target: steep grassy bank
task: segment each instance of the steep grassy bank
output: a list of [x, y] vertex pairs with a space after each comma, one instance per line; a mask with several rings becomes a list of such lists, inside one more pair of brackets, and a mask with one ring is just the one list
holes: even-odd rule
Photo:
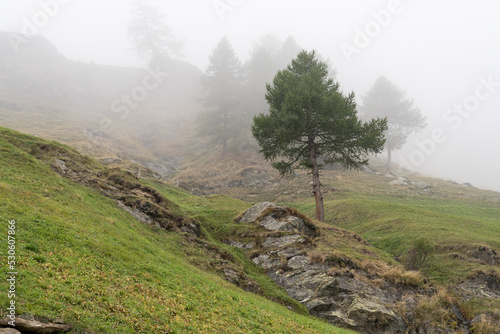
[[[7, 220], [16, 220], [17, 279], [16, 292], [17, 315], [73, 324], [73, 333], [155, 333], [162, 332], [187, 333], [348, 333], [314, 319], [300, 315], [256, 295], [239, 289], [225, 281], [213, 271], [203, 270], [203, 263], [209, 262], [203, 249], [195, 246], [183, 232], [169, 232], [143, 224], [118, 207], [115, 202], [96, 191], [68, 180], [55, 173], [48, 163], [35, 158], [30, 150], [40, 144], [57, 146], [62, 149], [69, 148], [27, 136], [2, 128], [0, 132], [0, 219], [4, 228], [0, 240], [6, 246]], [[224, 219], [240, 211], [246, 205], [235, 200], [223, 212]], [[202, 201], [198, 215], [192, 213], [193, 217], [203, 221], [204, 211]], [[5, 306], [9, 301], [6, 293], [0, 293], [0, 304]], [[1, 275], [6, 278], [7, 265], [1, 265]], [[0, 285], [1, 291], [7, 291], [7, 283], [4, 279]], [[23, 147], [31, 149], [24, 150], [10, 143], [13, 139]], [[256, 270], [255, 276], [266, 282], [265, 276]], [[0, 260], [6, 264], [6, 255], [3, 251]], [[1, 317], [7, 314], [2, 306]]]

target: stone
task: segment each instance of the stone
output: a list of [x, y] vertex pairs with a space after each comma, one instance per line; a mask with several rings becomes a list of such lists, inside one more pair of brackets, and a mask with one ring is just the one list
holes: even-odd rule
[[[285, 289], [288, 295], [304, 305], [311, 315], [324, 319], [330, 324], [354, 330], [360, 333], [380, 334], [399, 333], [452, 333], [449, 328], [438, 328], [429, 323], [415, 323], [416, 319], [415, 311], [420, 299], [436, 293], [430, 289], [419, 289], [386, 280], [381, 283], [371, 284], [378, 276], [363, 269], [353, 260], [327, 253], [318, 249], [314, 251], [314, 257], [307, 251], [315, 248], [314, 243], [319, 232], [304, 216], [289, 208], [277, 206], [269, 202], [264, 202], [253, 207], [242, 215], [239, 222], [258, 222], [265, 231], [261, 231], [261, 240], [256, 242], [252, 255], [256, 254], [252, 261], [267, 271], [269, 277], [278, 285]], [[494, 277], [479, 277], [477, 282], [469, 282], [463, 286], [465, 293], [474, 294], [477, 286], [489, 286], [490, 297], [496, 295], [499, 280]], [[408, 186], [409, 181], [401, 176], [390, 175], [390, 182]], [[462, 324], [461, 329], [465, 319], [457, 308], [449, 310]], [[482, 248], [481, 258], [489, 259], [495, 258], [496, 254]], [[237, 277], [235, 272], [225, 272], [226, 277], [233, 280]], [[359, 237], [353, 240], [366, 246], [365, 241]], [[239, 241], [236, 246], [242, 248], [246, 241]], [[406, 306], [402, 312], [400, 305]]]
[[320, 313], [321, 317], [327, 319], [328, 322], [333, 325], [345, 327], [352, 329], [356, 329], [356, 322], [351, 319], [349, 319], [347, 315], [343, 312], [340, 310], [333, 310], [335, 311], [324, 312]]
[[67, 168], [64, 161], [63, 161], [59, 159], [55, 159], [56, 166], [61, 169], [62, 172], [65, 173], [65, 171]]
[[388, 179], [392, 179], [396, 177], [395, 176], [391, 174], [387, 174], [384, 176]]
[[255, 222], [263, 212], [269, 208], [273, 208], [277, 207], [276, 205], [270, 202], [265, 202], [258, 204], [247, 210], [244, 214], [239, 220], [240, 223], [248, 223]]
[[391, 185], [406, 185], [408, 184], [404, 181], [399, 180], [395, 180], [388, 183]]
[[467, 252], [469, 256], [480, 261], [480, 263], [489, 265], [494, 266], [500, 263], [500, 258], [498, 257], [498, 253], [494, 250], [488, 247], [482, 246], [478, 247], [478, 248], [471, 250]]
[[306, 267], [306, 265], [310, 264], [310, 261], [308, 257], [304, 256], [295, 256], [288, 261], [288, 267], [290, 267], [292, 269], [298, 269]]
[[285, 248], [278, 251], [278, 255], [287, 258], [285, 259], [289, 259], [296, 256], [301, 254], [301, 251], [297, 249], [292, 247], [287, 247], [289, 248]]
[[[45, 323], [35, 320], [27, 320], [22, 318], [17, 317], [15, 324], [15, 329], [22, 333], [39, 334], [54, 334], [68, 332], [71, 328], [71, 326], [66, 324]], [[8, 317], [0, 320], [0, 326], [7, 326], [9, 321]]]
[[268, 230], [275, 231], [292, 231], [297, 230], [301, 231], [305, 229], [305, 224], [303, 220], [297, 217], [289, 216], [285, 218], [285, 221], [279, 221], [271, 216], [267, 216], [260, 221], [261, 226]]
[[433, 187], [428, 184], [429, 183], [422, 182], [416, 182], [415, 185], [416, 188], [422, 190], [431, 188]]
[[278, 237], [268, 237], [263, 244], [264, 249], [265, 248], [281, 248], [288, 244], [297, 243], [301, 244], [305, 242], [305, 238], [303, 236], [299, 235], [286, 235], [288, 236]]
[[23, 334], [17, 330], [13, 328], [0, 328], [0, 334]]
[[262, 254], [251, 260], [255, 263], [265, 269], [269, 269], [278, 267], [281, 265], [281, 261], [277, 258], [272, 259], [269, 255], [263, 254]]
[[405, 324], [402, 318], [398, 316], [395, 312], [389, 309], [383, 305], [363, 298], [355, 298], [347, 312], [348, 317], [358, 324], [355, 330], [365, 333], [404, 333], [405, 328]]

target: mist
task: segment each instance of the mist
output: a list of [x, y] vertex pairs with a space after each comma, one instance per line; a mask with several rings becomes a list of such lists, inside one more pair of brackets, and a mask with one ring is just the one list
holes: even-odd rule
[[[404, 148], [394, 153], [393, 161], [410, 170], [462, 183], [469, 182], [478, 187], [500, 191], [500, 178], [498, 174], [500, 159], [496, 145], [500, 144], [500, 113], [500, 49], [498, 4], [492, 0], [468, 1], [386, 1], [290, 1], [236, 0], [163, 1], [149, 1], [163, 10], [168, 26], [175, 37], [183, 42], [183, 55], [177, 59], [193, 64], [205, 72], [212, 51], [223, 36], [227, 36], [241, 61], [248, 61], [252, 47], [263, 35], [272, 34], [282, 41], [292, 35], [300, 46], [309, 50], [314, 49], [324, 58], [328, 58], [344, 91], [355, 91], [358, 103], [378, 77], [383, 75], [403, 89], [427, 117], [428, 123], [427, 129], [409, 138]], [[27, 1], [5, 0], [0, 3], [0, 31], [35, 34], [45, 37], [65, 56], [71, 60], [118, 66], [145, 67], [147, 63], [132, 50], [127, 34], [127, 25], [131, 17], [131, 3], [115, 0], [100, 1], [54, 0]], [[37, 24], [41, 12], [49, 13], [47, 20]]]

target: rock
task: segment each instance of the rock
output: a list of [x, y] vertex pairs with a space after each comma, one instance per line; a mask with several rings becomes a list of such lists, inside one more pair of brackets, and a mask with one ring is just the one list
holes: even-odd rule
[[276, 205], [270, 202], [265, 202], [258, 204], [247, 210], [244, 214], [239, 220], [240, 223], [246, 223], [255, 222], [263, 212], [269, 208], [273, 208], [277, 207]]
[[288, 236], [278, 237], [268, 237], [263, 244], [264, 249], [265, 248], [282, 248], [287, 245], [290, 244], [294, 243], [303, 244], [306, 240], [303, 236], [299, 235], [286, 235]]
[[22, 333], [13, 328], [0, 328], [0, 334], [22, 334]]
[[380, 176], [384, 174], [382, 172], [378, 172], [378, 171], [374, 173], [375, 175]]
[[263, 268], [268, 269], [280, 267], [281, 263], [280, 259], [277, 257], [273, 258], [272, 259], [270, 255], [264, 254], [262, 254], [257, 257], [251, 260], [256, 264], [259, 265]]
[[[252, 251], [252, 261], [267, 271], [270, 278], [285, 290], [289, 296], [303, 304], [311, 315], [324, 319], [330, 324], [354, 330], [361, 333], [418, 333], [449, 333], [428, 323], [414, 324], [417, 318], [415, 313], [421, 299], [434, 293], [432, 289], [412, 287], [401, 283], [394, 283], [362, 268], [356, 261], [345, 256], [323, 252], [316, 249], [310, 257], [308, 251], [314, 247], [315, 238], [319, 233], [307, 233], [309, 226], [315, 227], [307, 218], [294, 210], [265, 202], [253, 207], [243, 214], [238, 221], [258, 224], [262, 227], [261, 238]], [[351, 241], [365, 245], [366, 243], [361, 237], [355, 238], [349, 235]], [[401, 177], [392, 181], [406, 184]], [[459, 313], [448, 310], [460, 320]], [[242, 247], [246, 243], [238, 240], [238, 246]], [[233, 277], [233, 273], [228, 272], [226, 276]], [[248, 237], [254, 238], [258, 233]], [[339, 230], [339, 234], [347, 232]], [[379, 282], [374, 284], [375, 279]]]
[[474, 188], [474, 187], [471, 183], [467, 182], [462, 184], [464, 185], [462, 186], [469, 187]]
[[404, 181], [399, 180], [395, 180], [388, 183], [391, 185], [406, 185], [408, 184]]
[[301, 231], [305, 228], [305, 224], [303, 220], [297, 217], [289, 216], [285, 218], [285, 221], [279, 221], [271, 216], [267, 216], [259, 222], [262, 226], [268, 230], [275, 231], [292, 231], [296, 230]]
[[65, 171], [67, 168], [64, 161], [57, 159], [55, 159], [56, 166], [61, 169], [62, 172], [65, 173]]
[[349, 318], [358, 324], [355, 330], [365, 333], [404, 333], [405, 327], [406, 327], [403, 319], [394, 312], [383, 305], [363, 298], [355, 298], [347, 313]]
[[200, 234], [200, 230], [198, 226], [196, 224], [192, 223], [187, 223], [185, 224], [180, 226], [179, 229], [183, 232], [184, 232], [197, 236], [201, 235]]
[[486, 264], [494, 266], [498, 264], [500, 260], [496, 251], [490, 248], [483, 246], [482, 246], [468, 252], [468, 255], [475, 259], [479, 260], [482, 264]]
[[[43, 323], [36, 320], [28, 320], [17, 317], [15, 324], [16, 324], [15, 329], [24, 334], [50, 334], [63, 333], [69, 331], [72, 327], [69, 325], [63, 324], [47, 323]], [[0, 321], [0, 326], [7, 326], [9, 319], [5, 318]]]
[[465, 281], [458, 285], [455, 289], [466, 301], [476, 298], [500, 298], [500, 277], [496, 274], [493, 273], [489, 274], [479, 271], [474, 278]]
[[255, 242], [250, 242], [246, 244], [245, 244], [241, 242], [228, 240], [230, 241], [228, 241], [223, 242], [231, 246], [236, 247], [240, 249], [251, 249], [255, 248]]
[[321, 314], [321, 318], [325, 318], [331, 324], [337, 326], [339, 326], [351, 329], [355, 329], [357, 326], [356, 322], [348, 317], [345, 313], [339, 310], [335, 310], [333, 311], [323, 312], [319, 313]]
[[386, 179], [391, 179], [395, 178], [395, 176], [391, 174], [387, 174], [385, 175]]
[[304, 256], [295, 256], [288, 261], [288, 267], [292, 269], [297, 269], [304, 268], [311, 263], [308, 257]]
[[423, 182], [416, 182], [415, 185], [416, 188], [422, 190], [432, 188], [432, 186], [427, 183]]

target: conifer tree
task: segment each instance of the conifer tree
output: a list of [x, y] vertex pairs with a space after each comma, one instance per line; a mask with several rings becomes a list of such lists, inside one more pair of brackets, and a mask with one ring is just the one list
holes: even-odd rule
[[273, 166], [283, 175], [291, 174], [296, 169], [311, 170], [316, 207], [316, 219], [324, 222], [324, 209], [319, 172], [323, 165], [339, 163], [346, 169], [360, 169], [368, 163], [367, 153], [380, 153], [384, 145], [384, 133], [388, 127], [385, 119], [376, 119], [365, 122], [358, 119], [354, 93], [345, 96], [340, 90], [340, 84], [329, 77], [327, 64], [318, 60], [314, 52], [301, 51], [287, 68], [277, 73], [272, 84], [268, 84], [266, 98], [269, 105], [269, 114], [260, 114], [254, 117], [252, 132], [259, 145], [266, 160], [270, 160]]

